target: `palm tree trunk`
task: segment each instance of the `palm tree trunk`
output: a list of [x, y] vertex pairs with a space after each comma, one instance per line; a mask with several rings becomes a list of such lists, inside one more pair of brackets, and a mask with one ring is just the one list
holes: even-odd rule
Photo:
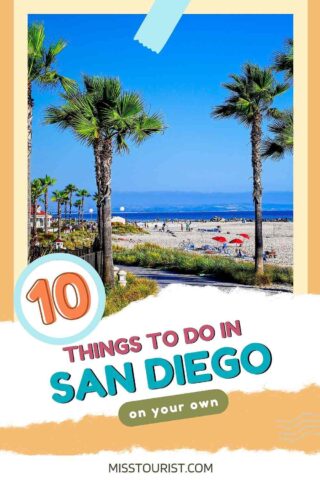
[[70, 192], [69, 203], [69, 220], [71, 223], [72, 207], [72, 192]]
[[61, 204], [59, 200], [58, 202], [58, 236], [59, 240], [61, 236]]
[[253, 196], [255, 208], [255, 268], [256, 274], [262, 274], [264, 270], [263, 253], [263, 240], [262, 217], [262, 167], [261, 152], [262, 130], [262, 116], [260, 112], [257, 112], [253, 119], [251, 134], [252, 152], [253, 183]]
[[102, 279], [105, 285], [110, 288], [114, 287], [114, 270], [112, 244], [112, 231], [111, 218], [112, 214], [111, 203], [111, 180], [112, 152], [112, 140], [106, 140], [101, 157], [101, 162], [100, 164], [102, 176], [102, 230], [103, 269], [103, 274]]
[[28, 190], [27, 199], [28, 217], [27, 215], [28, 223], [28, 249], [30, 244], [31, 238], [31, 220], [30, 222], [31, 214], [31, 162], [32, 140], [32, 130], [33, 108], [33, 104], [32, 93], [31, 82], [28, 82], [28, 116], [27, 120], [28, 130], [28, 149], [27, 172]]
[[103, 232], [103, 242], [102, 246], [103, 254], [103, 281], [105, 285], [111, 288], [114, 286], [114, 266], [113, 262], [112, 241], [111, 213], [111, 195], [107, 194], [103, 202], [102, 212]]
[[102, 178], [101, 163], [101, 159], [103, 148], [103, 144], [100, 139], [95, 139], [94, 145], [95, 171], [96, 180], [98, 199], [97, 207], [98, 219], [98, 228], [99, 242], [101, 247], [103, 241], [103, 237], [102, 212], [101, 197], [102, 199]]
[[45, 191], [45, 234], [49, 233], [48, 232], [48, 187]]
[[98, 228], [98, 232], [99, 244], [101, 248], [102, 242], [102, 207], [99, 202], [99, 204], [97, 206], [97, 214]]
[[35, 237], [36, 235], [36, 224], [37, 206], [37, 199], [35, 198], [33, 202], [33, 208], [32, 206], [33, 212], [33, 217], [32, 232], [32, 236]]

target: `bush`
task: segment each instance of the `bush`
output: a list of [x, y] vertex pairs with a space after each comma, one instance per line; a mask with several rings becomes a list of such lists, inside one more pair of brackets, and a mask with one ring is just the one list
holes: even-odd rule
[[116, 263], [124, 265], [132, 265], [150, 268], [160, 268], [178, 273], [203, 274], [214, 276], [217, 280], [225, 281], [247, 285], [257, 285], [262, 286], [272, 284], [293, 284], [293, 275], [292, 268], [273, 265], [266, 265], [264, 275], [256, 276], [253, 263], [241, 261], [221, 256], [208, 256], [186, 252], [182, 252], [176, 249], [164, 248], [147, 243], [138, 245], [131, 249], [122, 248], [120, 249], [114, 249], [114, 259]]
[[115, 234], [119, 235], [134, 234], [148, 234], [150, 233], [134, 224], [126, 223], [127, 224], [117, 223], [113, 223], [112, 226], [112, 233]]
[[158, 291], [158, 287], [157, 283], [151, 280], [139, 278], [129, 273], [127, 275], [127, 283], [126, 287], [121, 287], [117, 281], [116, 286], [107, 293], [107, 299], [106, 304], [105, 315], [107, 316], [111, 315], [120, 311], [127, 306], [132, 302], [140, 300], [145, 298], [151, 295], [155, 295]]
[[[77, 231], [73, 231], [70, 233], [62, 232], [61, 238], [64, 242], [64, 247], [68, 249], [73, 250], [77, 248], [86, 247], [91, 247], [93, 244], [97, 233], [90, 232], [85, 230], [79, 230]], [[42, 233], [38, 235], [39, 241], [42, 246], [50, 246], [54, 241], [57, 237], [57, 232], [53, 233], [52, 231], [47, 234]]]
[[136, 245], [136, 250], [142, 250], [142, 251], [146, 249], [153, 250], [162, 250], [162, 247], [156, 244], [155, 244], [148, 242], [144, 242], [146, 243]]

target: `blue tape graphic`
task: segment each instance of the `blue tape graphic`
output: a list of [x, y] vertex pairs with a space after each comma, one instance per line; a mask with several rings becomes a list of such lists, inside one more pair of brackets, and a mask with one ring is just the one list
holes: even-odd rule
[[167, 42], [191, 0], [156, 0], [137, 33], [134, 39], [138, 41], [144, 46], [159, 54]]

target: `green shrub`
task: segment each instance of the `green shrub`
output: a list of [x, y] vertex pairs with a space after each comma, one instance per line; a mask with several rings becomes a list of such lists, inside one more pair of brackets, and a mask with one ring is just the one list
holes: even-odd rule
[[148, 234], [150, 233], [134, 224], [126, 223], [127, 224], [117, 223], [113, 223], [112, 226], [112, 233], [115, 234], [119, 235], [134, 234]]
[[121, 287], [117, 281], [115, 287], [107, 292], [107, 297], [105, 315], [108, 316], [120, 311], [131, 303], [145, 298], [151, 295], [155, 295], [158, 291], [158, 287], [157, 283], [151, 280], [139, 278], [129, 273], [127, 275], [127, 283], [126, 287]]
[[179, 273], [200, 274], [210, 275], [218, 280], [232, 282], [247, 285], [258, 285], [262, 286], [272, 284], [293, 284], [293, 275], [292, 268], [273, 265], [266, 265], [264, 275], [256, 276], [253, 262], [246, 262], [218, 255], [210, 256], [180, 251], [176, 249], [164, 248], [147, 243], [138, 245], [131, 249], [123, 248], [114, 250], [114, 259], [116, 263], [126, 265], [132, 265], [150, 268], [159, 268]]
[[[63, 232], [61, 235], [61, 239], [62, 239], [64, 243], [64, 247], [73, 250], [77, 248], [86, 247], [91, 247], [94, 242], [97, 233], [90, 232], [82, 229], [77, 231], [73, 231], [70, 233]], [[41, 233], [38, 235], [39, 241], [42, 246], [50, 246], [54, 241], [57, 237], [57, 232], [53, 233], [52, 231], [47, 234]]]
[[162, 250], [162, 246], [161, 248], [159, 245], [148, 242], [144, 242], [146, 243], [136, 245], [135, 249], [139, 251], [140, 250], [144, 251], [144, 250], [148, 249], [149, 250]]

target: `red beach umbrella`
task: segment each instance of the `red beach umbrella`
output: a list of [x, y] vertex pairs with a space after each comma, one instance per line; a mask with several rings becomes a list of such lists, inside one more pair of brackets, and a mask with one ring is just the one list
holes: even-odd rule
[[212, 239], [220, 243], [224, 243], [228, 241], [227, 240], [225, 237], [221, 236], [215, 236], [217, 237], [213, 237]]
[[236, 238], [232, 240], [228, 243], [232, 244], [236, 244], [240, 245], [243, 244], [243, 240]]
[[238, 235], [244, 238], [249, 240], [250, 238], [250, 236], [249, 235], [245, 233], [242, 233]]

